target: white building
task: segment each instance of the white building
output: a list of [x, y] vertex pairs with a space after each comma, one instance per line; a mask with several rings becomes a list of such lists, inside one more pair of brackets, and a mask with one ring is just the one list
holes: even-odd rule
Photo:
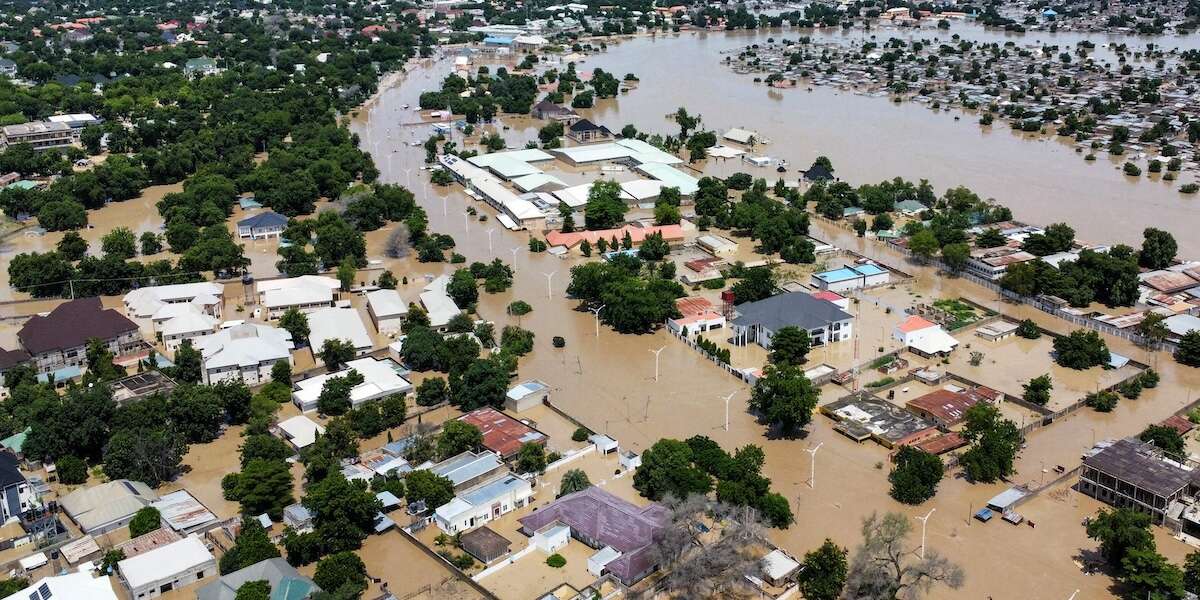
[[155, 598], [172, 590], [189, 585], [206, 577], [217, 574], [217, 562], [199, 537], [188, 537], [183, 539], [118, 562], [120, 578], [135, 600]]
[[294, 344], [288, 331], [270, 326], [250, 323], [243, 323], [193, 340], [193, 345], [201, 354], [203, 361], [203, 382], [210, 385], [227, 380], [240, 379], [249, 385], [256, 385], [269, 380], [271, 368], [280, 360], [293, 364], [292, 351]]
[[171, 317], [163, 320], [160, 324], [156, 325], [156, 332], [169, 352], [175, 352], [183, 342], [190, 339], [195, 343], [195, 339], [212, 334], [217, 331], [219, 324], [219, 319], [204, 313], [190, 304], [168, 305], [163, 307], [160, 312], [166, 311], [172, 313]]
[[525, 506], [533, 497], [533, 488], [529, 481], [510, 473], [506, 473], [461, 493], [448, 503], [436, 509], [434, 518], [440, 529], [451, 535], [469, 530], [498, 518], [507, 513]]
[[221, 317], [224, 294], [224, 285], [216, 282], [197, 282], [191, 283], [144, 287], [130, 291], [122, 298], [126, 315], [132, 318], [152, 318], [164, 305], [186, 303], [191, 303], [199, 299], [199, 305], [204, 307], [207, 314], [216, 317]]
[[795, 327], [808, 332], [812, 346], [816, 347], [829, 343], [851, 340], [854, 317], [831, 302], [819, 299], [803, 292], [787, 292], [758, 301], [740, 304], [735, 307], [735, 318], [729, 323], [733, 331], [733, 337], [736, 344], [756, 343], [769, 349], [775, 332], [785, 327]]
[[958, 341], [940, 326], [917, 315], [910, 315], [893, 330], [893, 338], [907, 347], [916, 354], [927, 357], [936, 356], [946, 356], [957, 347]]
[[312, 444], [315, 440], [317, 435], [325, 432], [324, 428], [304, 415], [298, 415], [278, 423], [274, 428], [276, 434], [289, 443], [298, 451]]
[[379, 289], [366, 294], [368, 311], [370, 317], [377, 331], [386, 334], [399, 332], [408, 313], [407, 305], [396, 290], [388, 289]]
[[697, 237], [697, 244], [703, 249], [718, 257], [730, 256], [737, 253], [739, 244], [721, 236], [710, 234], [706, 234]]
[[95, 577], [90, 571], [70, 573], [42, 578], [28, 587], [2, 599], [5, 600], [19, 600], [42, 599], [57, 600], [61, 599], [118, 600], [118, 596], [114, 593], [109, 576]]
[[873, 264], [849, 265], [838, 269], [812, 274], [812, 285], [818, 289], [836, 292], [872, 287], [888, 283], [890, 279], [890, 273], [885, 269]]
[[422, 305], [426, 311], [432, 328], [441, 329], [447, 325], [450, 319], [462, 312], [450, 296], [445, 292], [449, 281], [449, 276], [440, 275], [427, 285], [419, 297]]
[[304, 313], [309, 313], [320, 308], [333, 306], [335, 293], [342, 286], [336, 278], [313, 275], [306, 275], [299, 277], [261, 281], [256, 282], [256, 290], [259, 302], [266, 310], [268, 319], [277, 319], [290, 308], [295, 308]]
[[293, 401], [300, 410], [306, 412], [317, 409], [319, 397], [326, 383], [332, 379], [347, 376], [352, 369], [363, 377], [363, 382], [351, 389], [350, 395], [352, 406], [356, 408], [365, 403], [396, 394], [407, 394], [413, 390], [412, 384], [401, 376], [396, 370], [397, 364], [390, 359], [377, 359], [370, 356], [348, 362], [345, 368], [337, 372], [324, 374], [309, 378], [297, 383], [292, 394]]
[[373, 341], [357, 310], [353, 308], [326, 307], [317, 309], [309, 313], [308, 322], [310, 331], [309, 340], [314, 353], [319, 353], [327, 339], [340, 339], [349, 343], [354, 347], [357, 356], [364, 356], [373, 348]]

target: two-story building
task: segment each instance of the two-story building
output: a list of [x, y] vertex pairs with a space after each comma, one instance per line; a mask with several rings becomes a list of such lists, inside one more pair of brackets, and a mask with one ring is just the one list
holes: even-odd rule
[[759, 301], [740, 304], [735, 307], [735, 317], [730, 323], [735, 343], [744, 344], [753, 342], [770, 349], [772, 336], [783, 327], [796, 327], [809, 333], [812, 347], [851, 339], [853, 316], [844, 311], [832, 302], [817, 298], [805, 292], [786, 292]]
[[82, 369], [86, 363], [86, 346], [89, 340], [98, 339], [118, 360], [140, 352], [144, 346], [143, 336], [137, 324], [113, 309], [104, 308], [98, 296], [65, 302], [46, 314], [32, 316], [18, 332], [18, 338], [23, 349], [28, 352], [39, 373], [51, 373], [65, 369]]

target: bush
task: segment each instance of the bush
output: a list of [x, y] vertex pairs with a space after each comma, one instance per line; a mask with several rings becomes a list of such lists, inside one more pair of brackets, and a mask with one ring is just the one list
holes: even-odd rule
[[1016, 331], [1017, 335], [1027, 339], [1036, 339], [1040, 338], [1042, 334], [1040, 329], [1034, 321], [1030, 319], [1024, 319], [1019, 325]]
[[61, 483], [70, 485], [81, 484], [86, 482], [88, 475], [86, 462], [79, 458], [74, 456], [64, 456], [56, 461], [56, 466], [58, 479]]
[[1200, 191], [1200, 184], [1192, 183], [1187, 183], [1189, 184], [1182, 185], [1179, 189], [1180, 192], [1184, 194], [1194, 194]]
[[704, 289], [713, 290], [723, 289], [726, 285], [726, 282], [724, 278], [718, 278], [714, 279], [707, 280], [701, 283], [701, 285]]
[[1160, 380], [1160, 376], [1152, 369], [1148, 369], [1142, 373], [1137, 377], [1142, 387], [1146, 389], [1156, 388]]
[[1117, 391], [1124, 397], [1128, 399], [1137, 399], [1140, 395], [1142, 391], [1142, 386], [1139, 376], [1121, 383], [1117, 387]]
[[552, 339], [552, 343], [555, 348], [561, 348], [565, 347], [565, 339], [561, 336], [554, 336]]
[[567, 561], [562, 555], [556, 553], [549, 556], [546, 560], [547, 565], [553, 568], [561, 568], [565, 566]]
[[1111, 391], [1102, 391], [1089, 394], [1085, 397], [1085, 404], [1098, 412], [1110, 412], [1117, 406], [1119, 399], [1117, 394]]
[[889, 376], [866, 384], [866, 388], [877, 388], [886, 386], [891, 384], [895, 382], [894, 378]]
[[522, 316], [528, 314], [533, 310], [531, 305], [524, 301], [520, 300], [516, 300], [508, 305], [507, 311], [510, 315], [517, 316]]
[[590, 435], [589, 430], [584, 427], [579, 427], [572, 433], [571, 439], [576, 442], [582, 442], [587, 440]]
[[161, 516], [158, 510], [153, 507], [144, 507], [137, 512], [129, 524], [130, 534], [131, 538], [137, 537], [161, 528]]

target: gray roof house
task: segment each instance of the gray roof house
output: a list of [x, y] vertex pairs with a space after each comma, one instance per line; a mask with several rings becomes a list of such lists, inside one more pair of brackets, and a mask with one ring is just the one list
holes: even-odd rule
[[239, 588], [244, 584], [252, 581], [263, 580], [267, 581], [271, 589], [271, 600], [305, 600], [320, 589], [315, 583], [302, 575], [284, 559], [279, 557], [268, 559], [223, 576], [219, 579], [199, 589], [196, 593], [197, 600], [235, 600]]
[[792, 326], [808, 331], [813, 346], [851, 339], [852, 316], [830, 301], [817, 298], [805, 292], [789, 292], [776, 295], [759, 301], [740, 304], [734, 307], [736, 316], [731, 322], [734, 342], [740, 344], [755, 342], [766, 348], [770, 347], [771, 339], [775, 332], [784, 327]]
[[271, 211], [267, 211], [239, 220], [237, 224], [238, 235], [242, 238], [258, 239], [281, 236], [288, 223], [288, 218]]
[[139, 510], [148, 506], [159, 499], [158, 495], [144, 483], [120, 479], [77, 490], [60, 499], [60, 504], [69, 516], [83, 532], [97, 535], [108, 532], [126, 525]]

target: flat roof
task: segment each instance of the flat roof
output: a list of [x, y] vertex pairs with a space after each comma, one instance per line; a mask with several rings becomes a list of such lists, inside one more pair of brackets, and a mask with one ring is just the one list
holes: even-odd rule
[[303, 448], [314, 443], [317, 433], [324, 433], [324, 428], [314, 421], [303, 415], [299, 415], [285, 420], [277, 424], [278, 429], [285, 433], [289, 441], [297, 448]]
[[310, 341], [311, 347], [319, 351], [327, 339], [341, 339], [347, 341], [356, 349], [370, 349], [374, 344], [372, 338], [361, 318], [357, 309], [351, 308], [324, 307], [308, 313], [308, 321], [310, 329]]
[[397, 291], [393, 289], [379, 289], [367, 293], [366, 296], [368, 304], [373, 312], [378, 317], [389, 317], [406, 315], [408, 311], [407, 305]]
[[151, 505], [159, 511], [161, 516], [171, 528], [180, 531], [186, 531], [214, 521], [218, 518], [211, 512], [187, 490], [179, 490], [162, 496]]
[[677, 187], [682, 195], [693, 195], [698, 189], [698, 179], [664, 163], [645, 163], [638, 166], [638, 170], [647, 175], [662, 182], [665, 187]]
[[174, 543], [119, 562], [118, 566], [122, 577], [128, 584], [131, 589], [135, 590], [154, 583], [162, 579], [170, 579], [174, 576], [215, 560], [213, 556], [207, 549], [203, 541], [196, 537], [188, 537]]

